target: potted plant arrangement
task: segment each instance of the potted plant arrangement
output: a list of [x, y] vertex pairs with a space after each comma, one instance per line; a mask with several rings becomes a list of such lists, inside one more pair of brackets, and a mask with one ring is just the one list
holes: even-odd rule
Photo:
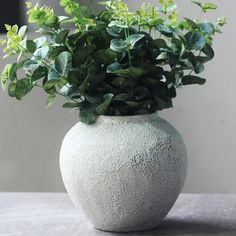
[[[6, 25], [7, 39], [1, 40], [1, 44], [6, 44], [4, 51], [6, 57], [17, 55], [15, 63], [6, 65], [1, 77], [2, 86], [10, 96], [20, 100], [35, 88], [43, 89], [48, 94], [46, 105], [50, 106], [59, 95], [67, 99], [63, 107], [78, 111], [80, 121], [70, 130], [63, 141], [60, 157], [61, 170], [66, 189], [74, 203], [80, 207], [97, 229], [121, 232], [145, 230], [156, 227], [166, 215], [176, 200], [182, 188], [186, 173], [186, 150], [183, 140], [174, 127], [157, 115], [157, 111], [172, 107], [172, 99], [176, 97], [176, 90], [186, 85], [195, 84], [201, 85], [205, 83], [205, 79], [198, 76], [205, 69], [205, 63], [213, 59], [214, 53], [212, 46], [214, 36], [226, 22], [225, 18], [220, 18], [214, 23], [199, 19], [180, 18], [175, 2], [171, 0], [159, 0], [158, 6], [144, 3], [141, 7], [132, 12], [125, 3], [120, 0], [100, 2], [104, 9], [98, 13], [90, 6], [83, 6], [72, 0], [59, 0], [68, 16], [56, 16], [49, 6], [32, 6], [32, 2], [27, 2], [29, 22], [37, 25], [39, 37], [33, 40], [25, 36], [27, 26], [22, 27]], [[218, 7], [214, 4], [191, 1], [199, 7], [201, 15]]]

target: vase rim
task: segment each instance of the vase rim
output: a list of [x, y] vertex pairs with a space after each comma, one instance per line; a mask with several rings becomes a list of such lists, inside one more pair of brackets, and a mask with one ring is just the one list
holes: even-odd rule
[[145, 122], [151, 120], [149, 119], [153, 119], [157, 118], [158, 114], [158, 112], [154, 112], [154, 113], [140, 115], [122, 116], [112, 116], [102, 115], [98, 117], [98, 121], [96, 122], [120, 122], [137, 122], [137, 123], [141, 122]]

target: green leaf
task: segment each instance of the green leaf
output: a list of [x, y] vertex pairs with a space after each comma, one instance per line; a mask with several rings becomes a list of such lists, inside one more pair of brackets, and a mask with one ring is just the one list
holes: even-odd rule
[[211, 10], [216, 10], [217, 9], [217, 5], [212, 3], [207, 3], [205, 4], [204, 4], [202, 8], [205, 13]]
[[[176, 88], [179, 88], [182, 84], [182, 80], [183, 74], [180, 72], [175, 72], [174, 75], [174, 84]], [[171, 78], [170, 78], [168, 79], [173, 79]], [[173, 82], [171, 81], [170, 81], [171, 83]]]
[[43, 87], [47, 90], [48, 89], [50, 89], [56, 85], [58, 81], [56, 80], [50, 80], [45, 82]]
[[132, 100], [133, 98], [130, 94], [124, 93], [122, 93], [117, 95], [112, 99], [115, 101], [123, 101]]
[[172, 10], [176, 9], [177, 5], [173, 2], [175, 1], [170, 0], [166, 1], [168, 0], [159, 0], [159, 2], [164, 6], [159, 10], [165, 14], [169, 12], [170, 11], [174, 11]]
[[102, 115], [105, 114], [112, 100], [113, 96], [113, 94], [108, 94], [104, 95], [103, 99], [104, 99], [103, 103], [99, 105], [96, 107], [96, 111], [98, 115]]
[[108, 27], [112, 27], [115, 26], [119, 28], [128, 28], [128, 27], [124, 22], [120, 21], [111, 21], [111, 22], [108, 26]]
[[94, 103], [98, 104], [100, 102], [101, 98], [101, 96], [99, 95], [93, 95], [87, 94], [89, 95], [85, 95], [86, 102], [87, 100], [89, 103], [96, 104]]
[[154, 94], [155, 100], [157, 104], [157, 109], [160, 110], [166, 109], [172, 107], [173, 107], [172, 100], [170, 98], [166, 98], [159, 96], [158, 97], [158, 93], [156, 94]]
[[145, 35], [143, 34], [134, 34], [130, 36], [127, 38], [128, 43], [132, 46], [130, 47], [134, 47], [136, 43], [142, 39]]
[[196, 60], [203, 63], [203, 64], [211, 60], [209, 57], [203, 56], [196, 56]]
[[69, 19], [69, 17], [65, 16], [58, 16], [58, 20], [60, 23]]
[[170, 94], [170, 91], [168, 87], [165, 83], [161, 82], [153, 88], [153, 95], [155, 99], [157, 108], [155, 109], [162, 110], [171, 107], [172, 107], [172, 99], [170, 98], [174, 97], [175, 94]]
[[55, 46], [51, 47], [51, 48], [50, 52], [49, 57], [54, 59], [56, 57], [61, 53], [68, 50], [69, 49], [65, 46]]
[[47, 41], [47, 37], [43, 36], [43, 37], [36, 38], [34, 41], [36, 45], [37, 48], [40, 48], [44, 46]]
[[72, 11], [72, 16], [76, 16], [76, 17], [80, 16], [86, 23], [86, 19], [90, 19], [94, 17], [90, 7], [89, 6], [85, 6], [81, 5], [75, 9], [73, 13]]
[[71, 109], [79, 107], [79, 104], [77, 103], [72, 103], [68, 102], [64, 104], [63, 103], [63, 108], [70, 108]]
[[210, 59], [210, 60], [214, 58], [214, 51], [210, 45], [208, 44], [207, 43], [201, 51]]
[[15, 97], [16, 86], [16, 82], [10, 82], [8, 88], [8, 95], [11, 97]]
[[193, 3], [197, 5], [201, 8], [203, 8], [203, 6], [201, 2], [197, 1], [190, 1]]
[[206, 42], [206, 40], [204, 36], [203, 37], [202, 33], [198, 32], [190, 32], [186, 34], [185, 37], [186, 42], [187, 46], [190, 50], [197, 50], [201, 49], [205, 46]]
[[70, 31], [71, 30], [64, 29], [66, 30], [62, 30], [57, 36], [55, 40], [55, 42], [60, 44], [65, 43], [65, 41]]
[[123, 84], [124, 84], [125, 81], [127, 81], [127, 78], [121, 77], [117, 77], [112, 81], [112, 85], [119, 87], [120, 86]]
[[182, 79], [182, 84], [185, 85], [197, 84], [201, 85], [205, 84], [206, 80], [203, 78], [191, 75], [186, 75], [188, 76], [184, 76]]
[[198, 25], [201, 32], [209, 35], [213, 35], [215, 32], [215, 28], [213, 24], [209, 22], [204, 22], [206, 23], [201, 23]]
[[126, 69], [124, 69], [116, 67], [116, 64], [113, 64], [109, 66], [107, 70], [107, 73], [111, 73], [119, 75], [124, 76], [135, 78], [143, 76], [147, 74], [148, 72], [149, 71], [143, 68], [137, 67], [130, 67]]
[[43, 47], [36, 49], [34, 53], [33, 54], [33, 60], [41, 60], [46, 58], [49, 52], [49, 48], [50, 47], [46, 46], [44, 47]]
[[81, 64], [85, 62], [92, 54], [95, 50], [95, 47], [92, 45], [88, 45], [83, 48], [78, 48], [73, 57], [73, 60], [74, 58], [76, 64]]
[[169, 6], [166, 8], [167, 12], [173, 11], [178, 7], [177, 4], [172, 4], [174, 5]]
[[167, 45], [165, 40], [161, 39], [156, 39], [152, 41], [151, 44], [153, 46], [158, 48], [159, 49], [163, 48], [167, 48]]
[[67, 77], [72, 67], [72, 57], [71, 53], [70, 53], [66, 51], [61, 53], [60, 53], [56, 59], [55, 62], [55, 67], [57, 71], [61, 73], [62, 76]]
[[[221, 27], [222, 27], [227, 24], [227, 20], [226, 17], [222, 17], [217, 19], [217, 24]], [[220, 31], [219, 28], [218, 31]]]
[[18, 32], [18, 36], [23, 37], [24, 37], [25, 33], [26, 33], [27, 27], [26, 25], [25, 25], [21, 27]]
[[101, 49], [97, 51], [96, 52], [94, 56], [94, 58], [96, 62], [101, 64], [108, 65], [114, 63], [116, 59], [117, 55], [117, 53], [110, 49]]
[[38, 33], [39, 33], [43, 35], [50, 36], [55, 36], [55, 33], [51, 31], [49, 30], [51, 29], [44, 28], [40, 28], [35, 32]]
[[194, 72], [197, 74], [199, 74], [203, 72], [205, 68], [203, 63], [199, 61], [197, 63], [196, 61], [194, 68]]
[[137, 102], [131, 101], [126, 101], [125, 103], [129, 106], [127, 107], [136, 108], [140, 106], [141, 105]]
[[58, 81], [62, 78], [60, 74], [54, 70], [50, 70], [48, 74], [48, 80], [57, 80]]
[[145, 87], [138, 87], [136, 88], [135, 88], [133, 93], [136, 99], [136, 100], [140, 100], [145, 98], [146, 97], [150, 94], [148, 89]]
[[106, 29], [108, 34], [112, 36], [113, 37], [120, 37], [120, 35], [122, 30], [123, 29], [115, 26], [111, 27]]
[[110, 0], [106, 0], [104, 1], [99, 1], [98, 4], [102, 6], [105, 6], [109, 8], [112, 6], [112, 1]]
[[32, 86], [29, 78], [23, 78], [25, 79], [17, 80], [17, 81], [15, 89], [15, 96], [17, 100], [20, 100], [27, 94], [32, 90], [33, 86]]
[[83, 123], [88, 124], [93, 124], [97, 121], [98, 115], [96, 112], [96, 108], [95, 104], [91, 104], [87, 102], [84, 102], [83, 106], [80, 109], [80, 114], [79, 112], [80, 117], [80, 121]]
[[198, 29], [198, 24], [194, 21], [188, 18], [184, 18], [187, 24], [190, 28], [194, 30], [197, 29]]
[[183, 55], [185, 51], [185, 48], [183, 43], [182, 40], [176, 38], [172, 38], [170, 42], [170, 45], [169, 46], [175, 54], [179, 55], [179, 57], [180, 59]]
[[85, 95], [87, 88], [89, 85], [89, 78], [86, 78], [81, 84], [79, 87], [79, 92], [80, 90], [81, 95]]
[[34, 82], [38, 80], [47, 76], [48, 72], [47, 68], [40, 66], [38, 68], [33, 71], [31, 78], [31, 82]]
[[67, 84], [63, 84], [65, 85], [60, 89], [60, 94], [62, 94], [64, 96], [69, 98], [72, 92], [72, 87], [68, 82]]
[[97, 121], [98, 117], [98, 116], [95, 112], [91, 112], [84, 110], [80, 110], [80, 120], [82, 123], [89, 124], [89, 125], [93, 124]]
[[162, 25], [158, 25], [157, 28], [157, 30], [162, 34], [167, 37], [171, 37], [174, 36], [175, 31], [174, 30], [172, 27], [161, 24]]
[[111, 64], [107, 67], [107, 71], [105, 72], [109, 73], [112, 73], [118, 70], [122, 69], [122, 68], [118, 62], [116, 62]]
[[46, 102], [46, 106], [47, 108], [51, 106], [54, 102], [57, 96], [56, 94], [51, 94], [49, 95], [48, 96]]
[[36, 49], [36, 45], [34, 41], [30, 40], [27, 40], [26, 43], [26, 48], [30, 53], [34, 53]]
[[129, 46], [125, 40], [119, 39], [115, 39], [111, 40], [110, 48], [114, 51], [121, 52], [123, 52], [127, 50]]
[[17, 79], [17, 75], [18, 65], [17, 63], [13, 63], [10, 69], [9, 70], [9, 80], [14, 81]]
[[55, 85], [56, 85], [58, 81], [56, 80], [48, 80], [50, 81], [46, 81], [43, 85], [43, 87], [46, 93], [51, 94], [55, 94], [56, 92], [56, 90]]
[[40, 65], [39, 63], [33, 60], [29, 60], [25, 61], [25, 62], [23, 66], [23, 70], [27, 71], [25, 72], [30, 71], [32, 74], [33, 71], [37, 69]]
[[159, 60], [165, 60], [169, 59], [170, 56], [169, 55], [167, 52], [163, 52], [161, 53], [160, 53], [156, 59]]
[[1, 81], [2, 87], [4, 91], [6, 90], [7, 82], [9, 78], [9, 72], [12, 66], [12, 64], [7, 64], [4, 69], [1, 76]]

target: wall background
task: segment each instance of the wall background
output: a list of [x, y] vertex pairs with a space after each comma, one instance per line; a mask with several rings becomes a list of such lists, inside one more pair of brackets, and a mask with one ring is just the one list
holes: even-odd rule
[[[236, 18], [235, 12], [236, 2], [232, 0], [225, 1], [216, 0], [214, 2], [220, 7], [218, 12], [208, 14], [211, 19], [224, 15], [228, 17], [228, 26], [223, 30], [225, 34], [217, 36], [215, 44], [216, 56], [214, 61], [209, 63], [205, 75], [208, 79], [206, 85], [201, 87], [197, 86], [187, 87], [179, 91], [178, 97], [174, 102], [174, 108], [160, 113], [160, 115], [172, 123], [180, 132], [184, 138], [188, 149], [189, 159], [188, 175], [183, 192], [206, 193], [236, 193], [236, 145], [236, 97], [235, 58], [236, 46], [235, 42], [236, 32], [234, 25]], [[19, 103], [0, 91], [0, 191], [64, 191], [63, 185], [60, 174], [58, 160], [60, 145], [65, 133], [77, 122], [78, 116], [60, 108], [62, 101], [58, 100], [53, 108], [45, 109], [44, 104], [46, 97], [41, 91], [35, 90], [32, 94]], [[198, 16], [198, 9], [187, 1], [175, 0], [180, 6], [181, 12], [191, 17]], [[133, 9], [144, 1], [139, 0], [130, 1], [130, 5]], [[48, 0], [43, 2], [56, 7], [58, 1]], [[1, 60], [0, 67], [1, 71], [6, 61]]]

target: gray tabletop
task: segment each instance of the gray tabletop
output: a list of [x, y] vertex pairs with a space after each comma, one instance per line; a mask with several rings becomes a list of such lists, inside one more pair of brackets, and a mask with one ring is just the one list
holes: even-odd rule
[[157, 229], [148, 232], [138, 233], [123, 234], [102, 232], [95, 229], [83, 217], [77, 209], [75, 209], [67, 194], [61, 193], [0, 193], [0, 236], [88, 236], [114, 236], [119, 235], [124, 236], [128, 235], [133, 236], [150, 236], [186, 235], [190, 236], [207, 235], [219, 235], [236, 236], [236, 195], [181, 195], [173, 208], [167, 217]]

